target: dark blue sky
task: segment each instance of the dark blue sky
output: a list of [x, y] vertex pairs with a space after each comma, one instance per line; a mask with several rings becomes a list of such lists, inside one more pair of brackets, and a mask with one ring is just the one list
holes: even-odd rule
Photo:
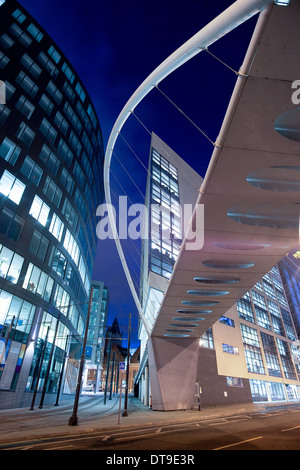
[[[220, 13], [234, 2], [230, 0], [120, 0], [53, 0], [49, 1], [31, 0], [20, 0], [20, 2], [49, 34], [65, 54], [83, 82], [94, 104], [102, 129], [105, 147], [114, 123], [126, 102], [145, 78], [167, 57]], [[216, 140], [236, 79], [235, 74], [206, 53], [201, 53], [162, 82], [160, 87], [212, 140]], [[197, 171], [204, 176], [213, 149], [211, 144], [155, 89], [136, 109], [136, 113], [147, 128], [159, 136]], [[117, 315], [125, 337], [128, 314], [132, 312], [132, 345], [137, 346], [137, 313], [113, 241], [106, 240], [99, 243], [94, 278], [103, 281], [108, 285], [110, 293], [110, 307], [109, 318], [110, 324]], [[211, 51], [237, 71], [243, 60], [255, 23], [255, 17], [213, 46]], [[150, 136], [135, 118], [131, 117], [121, 133], [147, 166], [149, 152]], [[118, 158], [126, 163], [126, 168], [140, 184], [142, 193], [145, 189], [146, 173], [120, 137], [115, 149]], [[143, 201], [141, 196], [115, 158], [111, 168], [134, 203]], [[134, 261], [135, 249], [129, 243], [125, 253], [132, 253], [131, 265], [136, 281], [139, 260]], [[122, 195], [123, 191], [112, 176], [112, 186], [114, 193]]]

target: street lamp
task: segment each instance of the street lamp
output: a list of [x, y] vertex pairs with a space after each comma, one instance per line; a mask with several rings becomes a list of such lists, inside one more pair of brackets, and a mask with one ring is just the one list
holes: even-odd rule
[[85, 356], [85, 351], [86, 347], [90, 315], [91, 307], [93, 291], [93, 287], [91, 287], [89, 302], [87, 317], [85, 332], [82, 350], [82, 352], [79, 371], [78, 373], [78, 377], [75, 397], [73, 411], [73, 413], [69, 420], [69, 425], [71, 426], [75, 426], [78, 424], [78, 420], [77, 413], [80, 393], [82, 378], [84, 364]]

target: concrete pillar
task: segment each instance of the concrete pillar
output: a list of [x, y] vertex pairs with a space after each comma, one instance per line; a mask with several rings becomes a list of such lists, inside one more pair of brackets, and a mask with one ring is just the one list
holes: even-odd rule
[[151, 337], [148, 342], [148, 356], [151, 386], [152, 404], [152, 409], [159, 411], [181, 410], [193, 408], [198, 358], [199, 338], [179, 338]]

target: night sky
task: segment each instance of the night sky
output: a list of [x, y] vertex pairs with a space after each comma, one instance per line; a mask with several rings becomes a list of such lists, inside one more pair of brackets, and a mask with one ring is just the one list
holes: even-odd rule
[[[122, 0], [63, 0], [21, 0], [19, 1], [48, 33], [64, 53], [83, 82], [94, 104], [102, 129], [105, 147], [114, 123], [125, 104], [144, 79], [167, 57], [225, 9], [232, 4], [231, 0]], [[148, 164], [150, 136], [147, 130], [153, 131], [204, 177], [213, 149], [212, 144], [179, 112], [156, 89], [134, 111], [144, 126], [132, 115], [126, 123], [116, 145], [112, 168], [113, 175], [111, 180], [113, 196], [128, 194], [132, 203], [143, 203], [143, 198], [117, 160], [124, 162], [127, 170], [140, 187], [142, 194], [145, 190], [146, 172], [125, 143], [124, 138], [144, 163]], [[202, 52], [162, 82], [159, 88], [214, 142], [218, 134], [236, 81], [236, 74], [207, 53]], [[114, 240], [106, 240], [99, 243], [93, 279], [103, 281], [108, 287], [110, 296], [109, 325], [117, 315], [121, 330], [126, 338], [128, 313], [132, 312], [132, 348], [137, 346], [137, 312], [115, 248]], [[242, 63], [257, 17], [255, 17], [216, 43], [210, 50], [233, 69], [238, 70]], [[138, 268], [140, 261], [137, 251], [138, 247], [129, 242], [124, 249], [129, 258], [134, 281], [138, 282]]]

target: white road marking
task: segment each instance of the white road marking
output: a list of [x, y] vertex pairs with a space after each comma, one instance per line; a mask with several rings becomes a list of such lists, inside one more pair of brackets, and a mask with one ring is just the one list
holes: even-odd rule
[[235, 443], [220, 447], [213, 449], [214, 450], [220, 450], [226, 448], [235, 446], [240, 445], [244, 443], [250, 442], [256, 440], [263, 438], [263, 436], [260, 436], [250, 439], [242, 441], [237, 442]]

